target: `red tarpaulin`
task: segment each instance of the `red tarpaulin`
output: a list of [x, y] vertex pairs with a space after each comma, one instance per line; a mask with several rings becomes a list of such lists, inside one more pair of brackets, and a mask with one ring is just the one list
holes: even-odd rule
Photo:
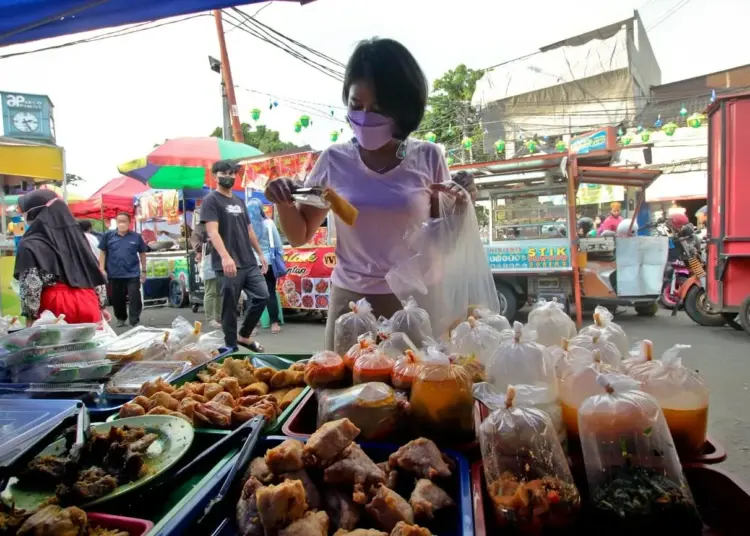
[[148, 185], [137, 180], [122, 176], [110, 181], [95, 193], [86, 201], [68, 204], [75, 218], [94, 219], [108, 219], [115, 218], [118, 212], [125, 212], [134, 215], [134, 196], [150, 189]]

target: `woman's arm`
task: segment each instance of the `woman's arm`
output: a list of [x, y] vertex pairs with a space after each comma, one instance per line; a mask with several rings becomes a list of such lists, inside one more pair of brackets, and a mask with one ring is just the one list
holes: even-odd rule
[[100, 308], [102, 310], [106, 308], [107, 300], [107, 290], [106, 285], [99, 285], [95, 287], [95, 291], [97, 294], [99, 300]]
[[301, 205], [293, 204], [291, 205], [277, 205], [279, 213], [279, 218], [281, 226], [287, 238], [292, 246], [298, 247], [310, 242], [316, 231], [327, 217], [328, 210], [318, 208], [307, 205]]
[[19, 282], [19, 289], [22, 311], [22, 316], [32, 320], [38, 318], [40, 306], [42, 292], [44, 288], [55, 284], [57, 279], [54, 275], [40, 271], [36, 268], [30, 268], [22, 273]]

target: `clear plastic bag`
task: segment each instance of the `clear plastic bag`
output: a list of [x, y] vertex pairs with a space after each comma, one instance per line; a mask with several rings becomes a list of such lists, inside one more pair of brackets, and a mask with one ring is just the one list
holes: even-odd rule
[[630, 375], [631, 370], [635, 367], [653, 359], [653, 342], [645, 339], [636, 343], [629, 353], [629, 358], [623, 359], [621, 368], [624, 373]]
[[394, 364], [394, 360], [377, 347], [374, 347], [373, 351], [365, 353], [358, 358], [354, 363], [352, 372], [353, 384], [358, 384], [370, 382], [378, 382], [389, 383]]
[[619, 371], [622, 366], [622, 354], [616, 345], [603, 334], [602, 330], [594, 326], [590, 326], [585, 334], [583, 331], [568, 341], [568, 348], [579, 347], [585, 348], [593, 352], [599, 351], [598, 359]]
[[598, 392], [584, 401], [579, 410], [580, 437], [591, 500], [592, 525], [599, 527], [617, 527], [617, 534], [665, 534], [702, 535], [702, 525], [681, 467], [667, 424], [657, 401], [654, 397], [638, 389], [638, 382], [625, 375], [597, 375]]
[[361, 356], [374, 352], [377, 347], [372, 333], [369, 332], [359, 336], [358, 341], [348, 349], [342, 357], [347, 370], [352, 371], [356, 362]]
[[177, 349], [197, 342], [201, 335], [201, 322], [197, 321], [192, 325], [180, 315], [172, 322], [171, 328], [172, 327], [169, 339], [170, 347]]
[[225, 341], [223, 330], [216, 330], [202, 335], [198, 339], [197, 345], [199, 348], [210, 353], [214, 357], [220, 354], [220, 348], [224, 347]]
[[487, 323], [480, 322], [476, 321], [474, 317], [469, 317], [466, 321], [459, 324], [451, 333], [451, 342], [454, 352], [462, 356], [477, 358], [481, 364], [486, 367], [500, 344], [500, 333]]
[[[475, 212], [466, 192], [450, 181], [443, 186], [458, 188], [458, 195], [451, 193], [438, 193], [439, 217], [431, 219], [406, 234], [405, 243], [411, 254], [406, 260], [395, 266], [387, 273], [385, 278], [394, 294], [403, 301], [413, 297], [417, 304], [428, 312], [434, 338], [447, 340], [451, 329], [468, 316], [468, 312], [478, 308], [500, 311], [499, 300], [485, 250], [480, 237]], [[423, 346], [415, 340], [415, 345]]]
[[508, 387], [504, 406], [494, 411], [481, 424], [479, 434], [487, 490], [492, 503], [499, 528], [511, 527], [519, 534], [537, 535], [551, 529], [561, 529], [574, 522], [581, 505], [580, 495], [575, 485], [563, 450], [550, 417], [544, 412], [535, 408], [516, 406], [515, 401], [515, 388]]
[[551, 346], [559, 343], [562, 338], [571, 338], [575, 336], [577, 332], [576, 327], [574, 322], [566, 312], [562, 304], [555, 298], [551, 301], [540, 299], [529, 314], [528, 319], [528, 326], [532, 329], [537, 332], [537, 342], [544, 346]]
[[684, 366], [680, 354], [691, 346], [675, 345], [664, 353], [660, 360], [649, 360], [630, 369], [630, 376], [641, 382], [643, 391], [649, 393], [657, 399], [666, 419], [677, 449], [681, 453], [697, 453], [705, 446], [708, 420], [709, 392], [704, 380], [699, 373]]
[[314, 355], [310, 358], [305, 366], [304, 380], [306, 384], [314, 388], [322, 388], [334, 386], [344, 380], [346, 374], [346, 370], [344, 362], [338, 354], [330, 351], [323, 351]]
[[449, 356], [432, 346], [424, 357], [424, 362], [412, 384], [410, 399], [413, 421], [420, 434], [437, 438], [444, 438], [450, 442], [455, 442], [464, 439], [470, 440], [474, 434], [473, 425], [473, 406], [472, 381], [464, 366], [451, 364]]
[[488, 381], [501, 391], [505, 391], [509, 385], [522, 384], [547, 387], [552, 393], [557, 393], [557, 381], [554, 368], [548, 365], [544, 355], [544, 347], [535, 340], [536, 333], [529, 327], [524, 328], [520, 322], [514, 322], [514, 338], [502, 342], [491, 358], [487, 370]]
[[391, 318], [390, 321], [392, 331], [397, 332], [404, 333], [416, 346], [421, 347], [424, 343], [425, 339], [433, 337], [433, 333], [429, 315], [426, 311], [419, 306], [414, 298], [410, 296], [407, 300], [402, 301], [403, 309], [395, 312]]
[[613, 322], [614, 315], [607, 309], [601, 306], [597, 306], [593, 315], [594, 325], [583, 328], [580, 333], [583, 334], [589, 334], [592, 329], [597, 329], [601, 330], [601, 336], [612, 342], [619, 350], [621, 356], [625, 356], [629, 355], [630, 345], [628, 338], [623, 329], [617, 324]]
[[32, 327], [47, 325], [51, 325], [68, 324], [65, 320], [65, 315], [61, 314], [59, 317], [54, 315], [50, 310], [46, 310], [41, 313], [37, 319], [33, 322]]
[[397, 359], [404, 355], [407, 350], [414, 352], [418, 351], [417, 347], [413, 342], [405, 333], [393, 331], [390, 319], [381, 316], [378, 320], [379, 327], [378, 332], [378, 346], [388, 355], [394, 359]]
[[372, 312], [372, 307], [366, 299], [362, 298], [356, 303], [350, 302], [349, 306], [351, 311], [341, 316], [336, 320], [334, 330], [334, 350], [338, 355], [342, 356], [354, 345], [358, 342], [360, 336], [369, 333], [373, 334], [377, 333], [377, 322]]
[[208, 362], [213, 358], [210, 352], [200, 347], [196, 344], [192, 343], [183, 346], [169, 357], [169, 361], [187, 361], [193, 366], [200, 365]]
[[318, 411], [317, 428], [328, 422], [340, 419], [347, 418], [358, 427], [361, 431], [358, 437], [364, 440], [380, 440], [392, 437], [401, 427], [405, 422], [408, 410], [408, 403], [405, 398], [388, 385], [380, 382], [371, 382], [343, 389], [328, 389], [317, 392], [318, 402]]
[[391, 383], [395, 388], [407, 390], [411, 388], [421, 366], [422, 362], [422, 356], [418, 353], [411, 350], [406, 350], [405, 354], [396, 360], [392, 368], [391, 377]]
[[511, 325], [506, 317], [488, 309], [476, 308], [473, 312], [473, 316], [478, 321], [487, 324], [499, 332], [507, 329], [511, 329]]
[[581, 346], [570, 346], [568, 340], [562, 339], [561, 344], [545, 348], [544, 353], [545, 360], [549, 366], [553, 367], [558, 381], [570, 372], [571, 364], [581, 359], [593, 362], [594, 360], [593, 351]]

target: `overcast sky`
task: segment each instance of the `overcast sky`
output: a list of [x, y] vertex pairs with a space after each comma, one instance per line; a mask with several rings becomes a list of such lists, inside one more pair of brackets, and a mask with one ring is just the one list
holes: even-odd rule
[[[446, 1], [441, 4], [432, 0], [318, 0], [304, 7], [288, 2], [277, 2], [263, 9], [257, 18], [277, 30], [344, 63], [357, 41], [371, 36], [391, 37], [401, 41], [414, 53], [431, 81], [461, 62], [473, 68], [483, 68], [532, 52], [540, 47], [630, 16], [634, 7], [639, 9], [661, 68], [663, 83], [750, 63], [750, 48], [746, 47], [750, 6], [749, 0], [615, 0], [608, 2], [593, 0], [537, 0], [533, 2], [485, 0]], [[48, 94], [54, 103], [58, 143], [66, 148], [68, 170], [87, 179], [80, 191], [89, 194], [117, 175], [116, 165], [147, 154], [155, 143], [180, 136], [206, 136], [221, 123], [220, 77], [209, 69], [207, 55], [220, 57], [213, 17], [200, 18], [105, 41], [0, 60], [0, 91]], [[331, 131], [342, 127], [340, 84], [277, 49], [235, 29], [226, 35], [242, 121], [250, 122], [250, 109], [262, 108], [262, 122], [279, 131], [283, 140], [325, 148]], [[0, 48], [0, 55], [68, 41], [71, 36], [17, 47]], [[293, 124], [305, 109], [313, 119], [313, 127], [295, 135]], [[284, 98], [320, 103], [314, 110]], [[263, 4], [243, 7], [254, 14]], [[267, 107], [274, 99], [279, 105], [270, 112]], [[250, 89], [275, 95], [271, 97], [254, 93]]]

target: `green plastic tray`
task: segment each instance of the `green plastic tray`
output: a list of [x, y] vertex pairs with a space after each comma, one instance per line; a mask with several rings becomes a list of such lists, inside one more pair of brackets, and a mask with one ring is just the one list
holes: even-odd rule
[[[268, 366], [281, 370], [289, 368], [293, 363], [310, 358], [312, 354], [256, 354], [235, 352], [209, 363], [222, 363], [225, 358], [246, 358], [251, 360], [254, 366], [259, 367]], [[303, 398], [309, 393], [310, 387], [306, 386], [290, 405], [281, 413], [273, 423], [267, 424], [263, 431], [262, 435], [280, 434], [283, 425]], [[181, 385], [188, 382], [199, 381], [196, 375], [208, 366], [208, 363], [189, 371], [173, 381], [173, 385]], [[196, 428], [195, 432], [199, 435], [228, 435], [232, 430], [213, 428]], [[107, 418], [107, 422], [118, 419], [117, 413]]]

